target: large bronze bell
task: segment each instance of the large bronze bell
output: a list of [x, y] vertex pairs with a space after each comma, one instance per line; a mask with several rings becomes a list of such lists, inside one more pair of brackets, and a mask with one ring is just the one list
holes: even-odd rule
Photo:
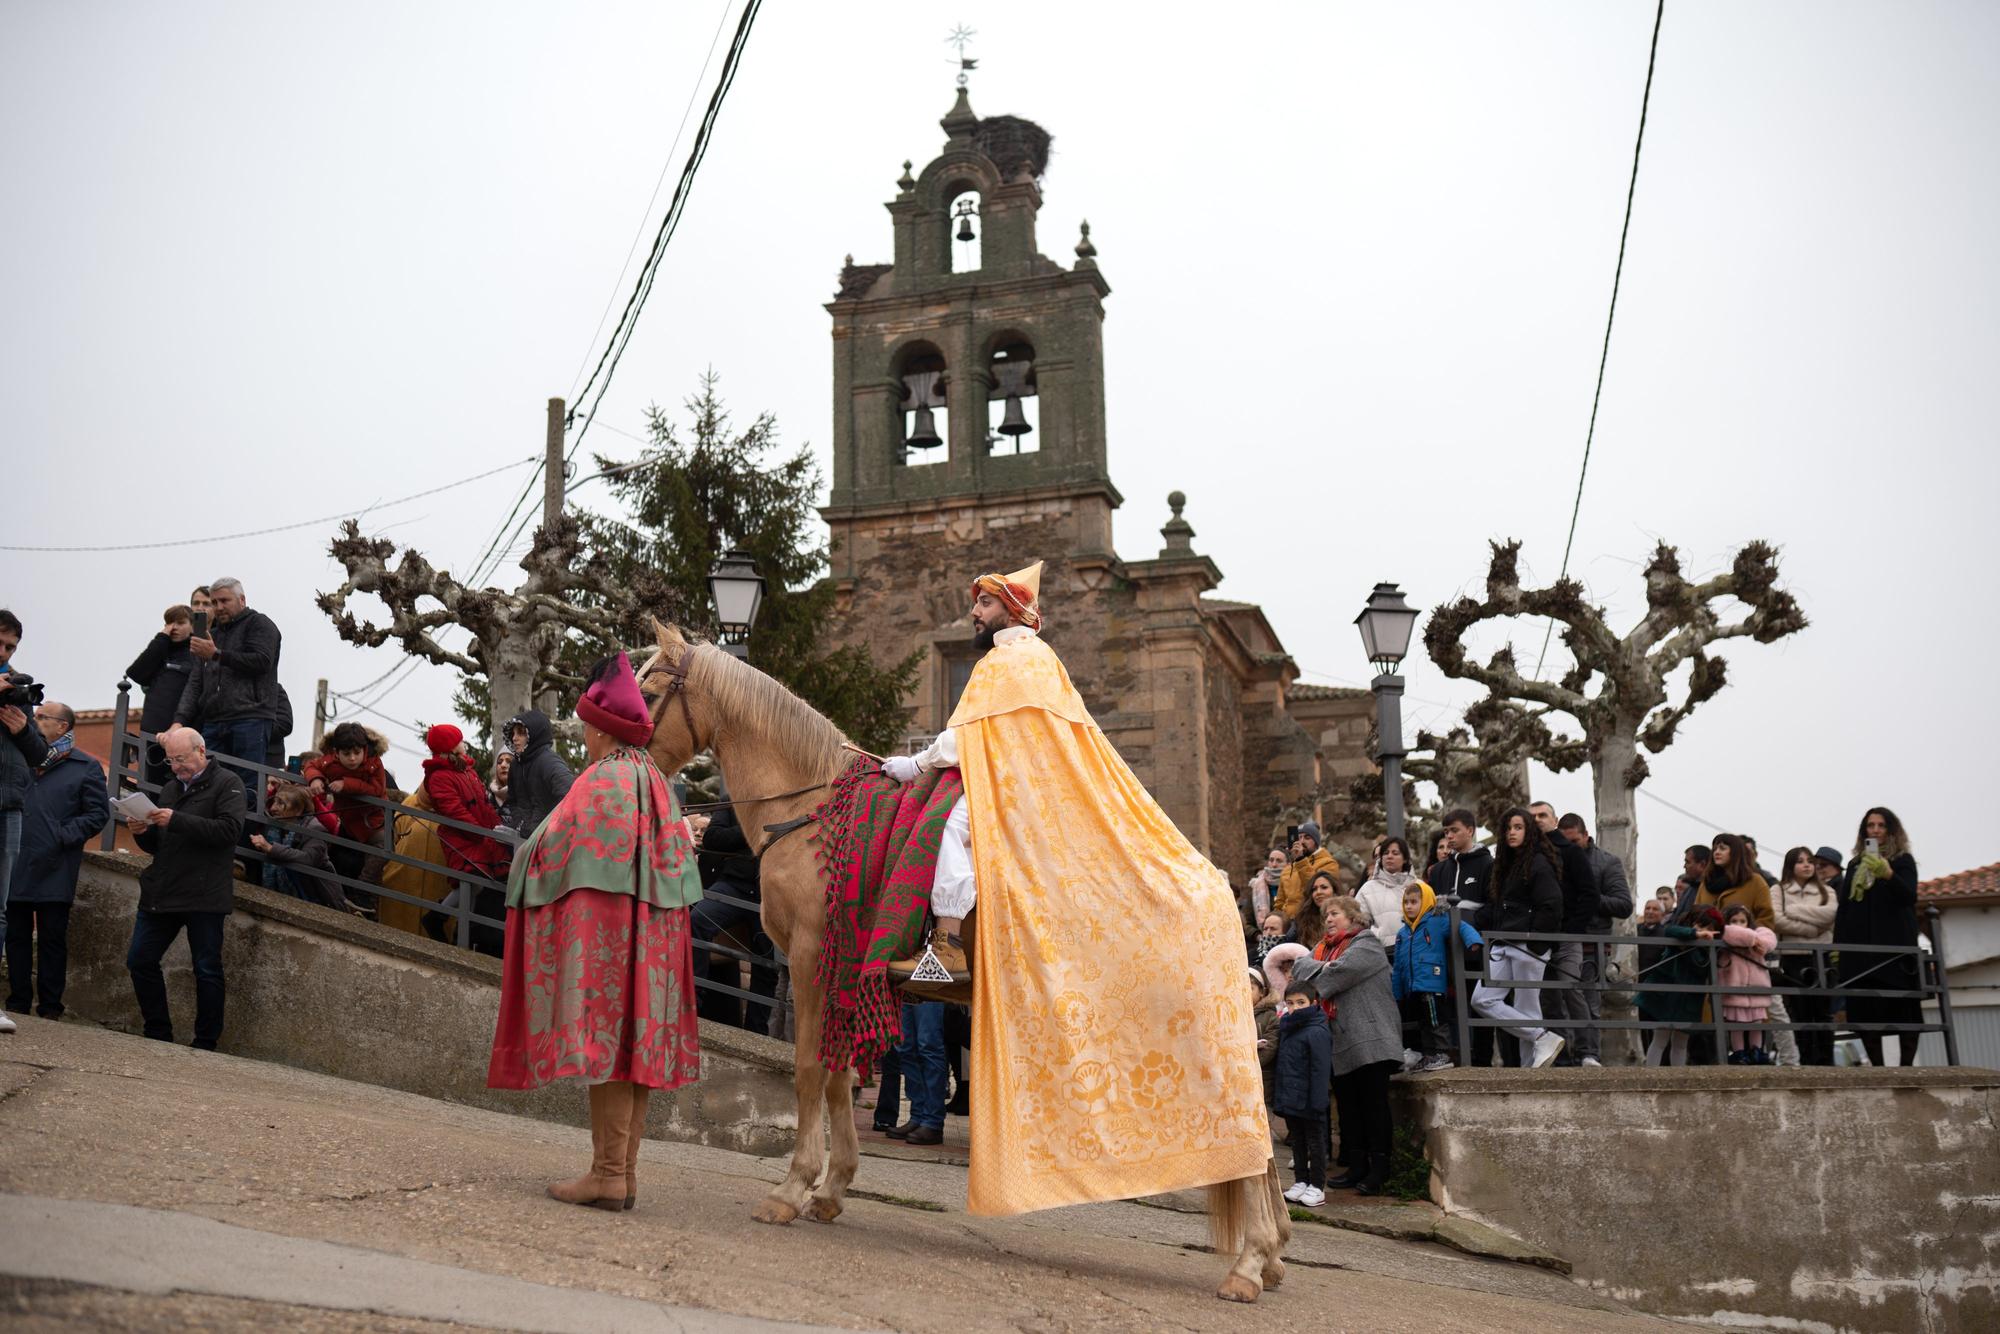
[[973, 242], [975, 236], [970, 215], [961, 213], [959, 228], [956, 234], [956, 240], [960, 242]]
[[1021, 398], [1018, 394], [1010, 393], [1005, 398], [1003, 421], [997, 427], [998, 433], [1016, 438], [1032, 432], [1033, 427], [1026, 419]]
[[932, 409], [926, 406], [915, 408], [913, 429], [904, 442], [907, 447], [913, 449], [926, 449], [942, 445], [944, 441], [937, 432]]

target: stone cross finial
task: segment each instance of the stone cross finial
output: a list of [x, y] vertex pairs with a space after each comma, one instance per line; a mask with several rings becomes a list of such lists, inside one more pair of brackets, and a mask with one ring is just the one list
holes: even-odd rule
[[1162, 559], [1193, 554], [1191, 543], [1195, 531], [1182, 515], [1187, 499], [1182, 491], [1177, 490], [1170, 493], [1167, 499], [1172, 516], [1160, 531], [1166, 543], [1159, 554]]

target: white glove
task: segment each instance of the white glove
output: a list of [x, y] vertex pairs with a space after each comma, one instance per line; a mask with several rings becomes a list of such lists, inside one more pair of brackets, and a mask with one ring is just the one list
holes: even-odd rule
[[914, 758], [906, 756], [895, 756], [884, 759], [881, 771], [900, 784], [910, 783], [918, 776], [920, 769]]

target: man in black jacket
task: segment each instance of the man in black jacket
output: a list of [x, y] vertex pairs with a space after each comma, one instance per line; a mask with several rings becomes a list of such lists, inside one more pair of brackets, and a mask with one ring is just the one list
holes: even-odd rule
[[150, 787], [161, 787], [171, 776], [158, 737], [170, 729], [196, 662], [188, 646], [192, 633], [192, 610], [180, 603], [163, 612], [163, 628], [126, 670], [126, 676], [145, 691], [138, 729], [157, 738], [145, 746], [145, 780]]
[[501, 814], [505, 823], [527, 839], [562, 799], [575, 781], [573, 772], [553, 748], [553, 724], [544, 712], [531, 709], [508, 721], [504, 732], [515, 756], [508, 782], [507, 799]]
[[[268, 616], [248, 608], [240, 580], [225, 577], [211, 583], [211, 635], [191, 639], [188, 646], [196, 662], [173, 718], [178, 725], [200, 728], [208, 744], [220, 755], [260, 763], [264, 762], [281, 709], [277, 681], [282, 635]], [[236, 772], [248, 791], [259, 783], [254, 770], [240, 769]]]
[[140, 875], [140, 900], [127, 960], [147, 1037], [172, 1042], [173, 1027], [160, 960], [180, 931], [186, 930], [193, 961], [197, 1000], [193, 1047], [214, 1051], [221, 1034], [224, 1008], [223, 941], [225, 920], [233, 908], [232, 864], [245, 821], [246, 797], [242, 782], [233, 772], [210, 760], [202, 734], [185, 727], [169, 731], [162, 742], [174, 777], [162, 791], [158, 808], [143, 821], [130, 822], [139, 847], [154, 857]]
[[[1441, 860], [1432, 868], [1428, 881], [1440, 899], [1453, 895], [1462, 901], [1464, 919], [1469, 922], [1479, 905], [1484, 903], [1494, 861], [1492, 851], [1477, 842], [1477, 816], [1467, 808], [1454, 808], [1443, 815], [1444, 840], [1440, 847]], [[1492, 1065], [1497, 1030], [1477, 1026], [1470, 1031], [1470, 1053], [1459, 1053], [1459, 1059], [1480, 1068]], [[1499, 1035], [1506, 1048], [1502, 1058], [1513, 1064], [1513, 1039], [1504, 1033]], [[1470, 986], [1463, 978], [1456, 984]]]
[[[44, 762], [49, 744], [35, 723], [33, 708], [12, 703], [0, 704], [0, 944], [5, 942], [5, 913], [12, 873], [22, 841], [25, 802], [37, 766]], [[16, 678], [9, 664], [23, 634], [23, 624], [11, 611], [0, 609], [0, 698], [26, 677]], [[15, 1032], [13, 1021], [0, 1013], [0, 1034]]]
[[[1559, 931], [1564, 934], [1590, 934], [1600, 909], [1596, 875], [1586, 851], [1563, 836], [1555, 809], [1547, 802], [1537, 801], [1528, 807], [1540, 831], [1557, 853], [1560, 861], [1563, 905]], [[1578, 984], [1575, 988], [1543, 991], [1544, 1013], [1566, 1040], [1566, 1048], [1557, 1065], [1578, 1065], [1592, 1015], [1583, 989], [1586, 948], [1580, 941], [1555, 944], [1549, 954], [1548, 976]]]
[[[1559, 820], [1561, 838], [1585, 853], [1599, 898], [1598, 912], [1588, 928], [1590, 934], [1609, 937], [1614, 931], [1616, 923], [1630, 918], [1634, 910], [1633, 895], [1622, 860], [1594, 843], [1582, 816], [1569, 812]], [[1601, 1015], [1602, 993], [1601, 986], [1607, 955], [1605, 947], [1587, 947], [1582, 961], [1583, 997], [1589, 1016], [1594, 1021]], [[1601, 1034], [1596, 1028], [1585, 1028], [1577, 1033], [1579, 1064], [1593, 1068], [1601, 1065]]]

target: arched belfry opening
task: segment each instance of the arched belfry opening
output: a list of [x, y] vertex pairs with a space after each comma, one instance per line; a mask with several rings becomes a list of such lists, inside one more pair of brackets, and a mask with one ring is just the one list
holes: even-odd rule
[[927, 342], [907, 347], [899, 357], [895, 378], [899, 392], [898, 412], [899, 429], [891, 462], [903, 466], [925, 466], [946, 463], [949, 459], [950, 428], [946, 361], [940, 352]]
[[987, 436], [988, 453], [994, 457], [1038, 452], [1040, 448], [1040, 402], [1036, 377], [1034, 347], [1021, 338], [1005, 339], [993, 352], [987, 368], [989, 382]]
[[947, 215], [951, 230], [951, 239], [947, 251], [950, 273], [974, 273], [982, 268], [983, 221], [981, 215], [982, 198], [977, 189], [965, 185], [948, 191], [950, 199]]

